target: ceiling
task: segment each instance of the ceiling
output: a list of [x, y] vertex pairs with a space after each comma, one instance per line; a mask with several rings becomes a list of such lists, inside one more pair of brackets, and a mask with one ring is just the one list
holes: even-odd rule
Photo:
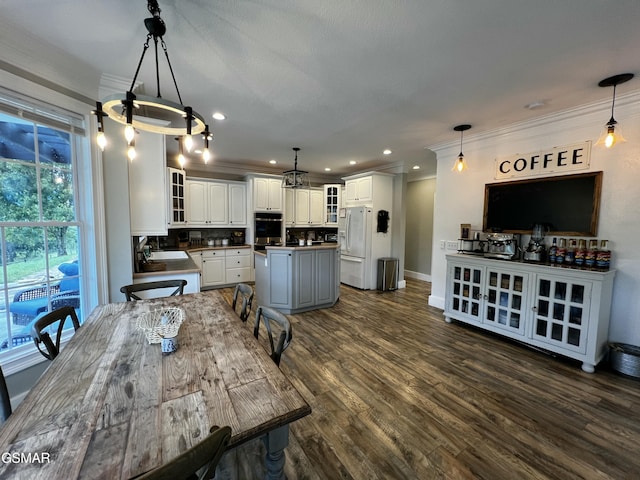
[[[364, 0], [344, 1], [324, 0], [158, 0], [167, 29], [165, 40], [183, 101], [207, 118], [214, 133], [214, 161], [208, 169], [242, 165], [246, 168], [277, 173], [293, 167], [293, 146], [301, 147], [298, 168], [321, 174], [327, 166], [336, 177], [391, 165], [407, 169], [420, 164], [422, 174], [435, 174], [434, 155], [426, 147], [460, 139], [452, 127], [465, 122], [474, 125], [469, 136], [612, 97], [612, 89], [596, 86], [603, 78], [623, 72], [640, 73], [640, 2], [636, 0]], [[2, 2], [2, 21], [43, 40], [40, 48], [65, 51], [83, 74], [82, 94], [96, 99], [101, 73], [112, 75], [131, 81], [147, 34], [142, 20], [149, 16], [145, 0], [11, 0]], [[139, 76], [147, 94], [155, 94], [153, 59], [150, 51]], [[161, 57], [161, 86], [164, 99], [178, 99]], [[640, 89], [640, 77], [618, 87], [618, 94]], [[211, 119], [213, 111], [223, 111], [229, 118], [222, 122]], [[524, 108], [535, 101], [545, 105], [534, 109]], [[173, 139], [167, 149], [176, 150]], [[266, 162], [277, 159], [275, 168]]]

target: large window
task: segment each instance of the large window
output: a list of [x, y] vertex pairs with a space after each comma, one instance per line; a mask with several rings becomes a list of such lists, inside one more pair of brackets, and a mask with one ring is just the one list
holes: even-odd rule
[[82, 139], [77, 126], [81, 119], [65, 116], [54, 110], [49, 111], [37, 105], [25, 110], [22, 105], [16, 106], [0, 97], [0, 116], [0, 287], [0, 357], [9, 352], [34, 349], [30, 333], [32, 323], [42, 314], [65, 305], [72, 305], [82, 319], [81, 300], [82, 269], [80, 249], [82, 234], [77, 212], [76, 149]]

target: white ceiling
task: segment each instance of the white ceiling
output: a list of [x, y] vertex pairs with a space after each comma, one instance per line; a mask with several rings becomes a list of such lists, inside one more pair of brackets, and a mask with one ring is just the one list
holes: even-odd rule
[[[300, 146], [299, 168], [317, 173], [330, 166], [338, 176], [379, 167], [384, 164], [422, 165], [422, 172], [434, 173], [433, 155], [424, 147], [460, 139], [452, 127], [463, 122], [474, 125], [465, 137], [592, 102], [611, 99], [613, 90], [596, 86], [601, 79], [619, 73], [640, 73], [640, 0], [274, 0], [158, 0], [167, 29], [165, 39], [183, 100], [208, 119], [215, 135], [215, 161], [211, 167], [246, 163], [261, 169], [271, 159], [277, 159], [276, 173], [293, 167], [293, 146]], [[99, 75], [105, 73], [131, 80], [146, 36], [143, 19], [149, 16], [145, 0], [5, 0], [1, 2], [3, 21], [43, 39], [42, 49], [63, 49], [82, 70], [67, 86], [83, 81], [82, 94], [97, 98]], [[155, 94], [153, 60], [150, 51], [140, 74], [148, 94]], [[161, 78], [163, 98], [177, 100], [168, 73]], [[618, 87], [618, 94], [640, 89], [640, 76]], [[218, 109], [229, 117], [222, 123], [209, 116]], [[531, 111], [524, 106], [543, 99], [545, 106]], [[394, 152], [388, 156], [381, 154], [386, 147]]]

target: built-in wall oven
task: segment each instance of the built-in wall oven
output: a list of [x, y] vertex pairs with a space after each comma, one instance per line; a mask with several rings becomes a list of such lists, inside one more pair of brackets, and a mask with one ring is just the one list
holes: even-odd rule
[[255, 236], [254, 249], [259, 250], [263, 249], [268, 245], [282, 245], [282, 230], [283, 226], [282, 215], [281, 213], [264, 212], [255, 212]]

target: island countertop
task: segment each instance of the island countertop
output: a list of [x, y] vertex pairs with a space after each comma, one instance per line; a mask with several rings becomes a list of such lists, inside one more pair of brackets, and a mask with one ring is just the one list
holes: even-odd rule
[[335, 249], [340, 247], [340, 244], [335, 242], [323, 242], [318, 244], [299, 246], [301, 245], [281, 246], [273, 246], [267, 245], [266, 248], [268, 250], [299, 250], [322, 249]]

